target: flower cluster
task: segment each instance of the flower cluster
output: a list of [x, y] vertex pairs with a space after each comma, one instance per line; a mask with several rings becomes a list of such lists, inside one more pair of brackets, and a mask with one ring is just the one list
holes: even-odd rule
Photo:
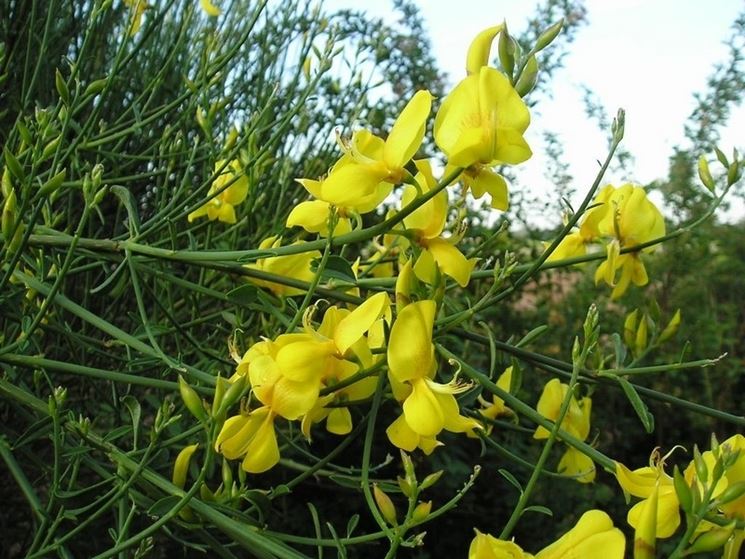
[[640, 286], [645, 285], [648, 281], [646, 269], [641, 259], [641, 252], [648, 252], [654, 250], [653, 246], [621, 253], [626, 249], [632, 248], [664, 236], [665, 232], [665, 225], [663, 217], [655, 205], [648, 198], [643, 187], [627, 184], [618, 188], [611, 185], [605, 186], [598, 194], [593, 203], [593, 207], [584, 214], [578, 230], [567, 235], [551, 255], [549, 261], [560, 260], [585, 255], [588, 244], [600, 240], [605, 243], [606, 259], [597, 269], [595, 275], [595, 283], [603, 281], [613, 288], [611, 297], [616, 300], [625, 293], [631, 283]]

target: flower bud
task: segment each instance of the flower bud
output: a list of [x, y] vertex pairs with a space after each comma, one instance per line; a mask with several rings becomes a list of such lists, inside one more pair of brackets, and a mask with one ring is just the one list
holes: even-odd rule
[[14, 232], [16, 224], [16, 217], [17, 201], [15, 191], [11, 189], [9, 196], [7, 196], [3, 205], [1, 224], [2, 236], [6, 243], [10, 241]]
[[59, 95], [61, 99], [65, 105], [69, 105], [70, 97], [69, 90], [65, 81], [59, 69], [56, 69], [55, 76], [55, 85]]
[[425, 520], [429, 515], [431, 511], [432, 505], [432, 501], [425, 502], [420, 502], [415, 508], [412, 514], [412, 519], [416, 522], [421, 522]]
[[640, 319], [635, 338], [634, 349], [637, 356], [642, 354], [647, 347], [648, 339], [648, 334], [647, 317], [643, 315]]
[[498, 43], [498, 54], [500, 63], [505, 73], [511, 82], [515, 64], [515, 41], [509, 34], [506, 24], [504, 24], [504, 27], [499, 36]]
[[225, 412], [241, 397], [246, 386], [247, 379], [245, 375], [242, 375], [232, 383], [225, 392], [217, 414], [218, 416]]
[[531, 56], [529, 59], [515, 85], [515, 89], [520, 96], [523, 97], [529, 93], [535, 86], [537, 82], [538, 70], [538, 65], [535, 56]]
[[375, 484], [373, 487], [373, 495], [376, 503], [383, 517], [388, 523], [393, 525], [397, 524], [397, 514], [395, 506], [390, 498]]
[[681, 509], [685, 512], [690, 513], [693, 509], [693, 499], [691, 489], [679, 469], [677, 465], [674, 468], [673, 484]]
[[659, 337], [659, 342], [661, 343], [666, 341], [675, 335], [681, 322], [681, 314], [680, 309], [678, 309], [668, 324], [661, 333]]
[[420, 489], [424, 490], [432, 486], [438, 482], [443, 473], [443, 470], [439, 470], [435, 472], [426, 476], [420, 485]]
[[95, 95], [101, 92], [105, 87], [108, 81], [108, 78], [104, 78], [95, 80], [89, 84], [86, 88], [84, 92], [84, 97], [91, 95]]
[[736, 525], [736, 521], [733, 521], [725, 527], [712, 529], [701, 534], [685, 552], [686, 556], [698, 553], [704, 553], [716, 550], [724, 546], [732, 535]]
[[47, 196], [51, 194], [57, 190], [62, 184], [66, 176], [66, 169], [64, 169], [52, 177], [40, 188], [39, 193], [43, 196]]
[[534, 49], [537, 52], [544, 49], [552, 43], [561, 31], [565, 20], [563, 18], [541, 33], [536, 42]]
[[728, 168], [727, 177], [728, 186], [732, 185], [738, 181], [741, 173], [739, 163], [738, 161], [734, 161]]
[[415, 491], [413, 486], [404, 478], [398, 476], [397, 479], [398, 484], [403, 494], [408, 498], [413, 497]]
[[198, 447], [198, 443], [184, 447], [178, 454], [174, 463], [174, 468], [172, 476], [172, 480], [173, 484], [180, 488], [184, 488], [191, 458]]
[[710, 172], [709, 168], [708, 163], [705, 156], [701, 155], [698, 161], [698, 174], [701, 181], [708, 190], [714, 191], [715, 187], [715, 182]]
[[624, 342], [628, 348], [633, 349], [634, 345], [635, 334], [637, 326], [638, 313], [638, 309], [636, 309], [628, 314], [625, 319], [624, 324]]
[[745, 481], [741, 481], [733, 483], [729, 486], [718, 496], [717, 501], [721, 504], [726, 504], [730, 502], [734, 501], [745, 495]]
[[202, 403], [201, 399], [194, 389], [187, 383], [181, 375], [179, 375], [179, 388], [182, 399], [186, 407], [194, 417], [201, 422], [205, 422], [207, 419], [207, 415]]

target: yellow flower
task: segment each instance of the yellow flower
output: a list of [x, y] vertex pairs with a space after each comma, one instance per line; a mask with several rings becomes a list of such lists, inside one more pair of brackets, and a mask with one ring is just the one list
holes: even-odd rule
[[[578, 401], [572, 394], [567, 412], [561, 424], [561, 429], [583, 441], [588, 437], [590, 429], [590, 418], [592, 406], [592, 400], [587, 396]], [[558, 467], [559, 473], [572, 477], [581, 483], [592, 483], [595, 478], [595, 468], [591, 459], [581, 452], [569, 446], [560, 460]], [[562, 383], [557, 379], [552, 379], [545, 386], [537, 406], [537, 410], [541, 415], [554, 422], [558, 420], [561, 406], [569, 388], [567, 384]], [[547, 439], [550, 431], [539, 425], [534, 434], [535, 439]]]
[[531, 554], [526, 553], [516, 544], [512, 541], [507, 541], [496, 538], [488, 534], [476, 530], [476, 535], [472, 541], [469, 550], [468, 559], [527, 559], [533, 557]]
[[503, 177], [492, 170], [494, 166], [504, 164], [518, 164], [528, 159], [532, 153], [523, 136], [530, 122], [530, 115], [526, 105], [512, 86], [508, 78], [495, 69], [488, 66], [488, 57], [492, 42], [504, 26], [496, 26], [485, 30], [476, 37], [469, 48], [466, 66], [469, 75], [456, 86], [443, 102], [436, 117], [434, 127], [435, 142], [447, 156], [449, 166], [466, 168], [460, 179], [476, 198], [489, 193], [493, 209], [507, 210], [508, 205], [507, 184]]
[[[606, 246], [607, 258], [596, 270], [595, 279], [596, 284], [604, 281], [614, 288], [611, 297], [615, 300], [624, 294], [631, 282], [640, 287], [649, 281], [640, 253], [654, 250], [653, 246], [634, 252], [621, 254], [622, 249], [635, 246], [663, 236], [665, 232], [664, 220], [658, 209], [647, 197], [643, 188], [629, 183], [617, 188], [609, 184], [599, 194], [595, 202], [603, 204], [592, 210], [592, 223], [598, 236], [611, 239]], [[620, 277], [616, 279], [620, 269]]]
[[[312, 260], [320, 258], [321, 254], [316, 250], [296, 254], [263, 258], [258, 259], [255, 263], [245, 265], [246, 268], [258, 270], [287, 278], [310, 282], [314, 277], [314, 273], [310, 268]], [[275, 295], [287, 297], [305, 294], [305, 290], [257, 278], [249, 278], [248, 281], [257, 285], [271, 290]], [[261, 242], [258, 250], [269, 250], [281, 246], [281, 239], [275, 236], [271, 236]], [[293, 245], [302, 244], [302, 241], [298, 241]]]
[[202, 9], [208, 16], [215, 17], [221, 14], [221, 9], [213, 4], [210, 0], [200, 0], [200, 5]]
[[666, 538], [672, 536], [680, 524], [679, 503], [673, 484], [673, 479], [664, 472], [664, 460], [659, 460], [656, 465], [644, 467], [632, 471], [622, 464], [616, 462], [616, 476], [619, 484], [624, 491], [643, 500], [631, 508], [627, 516], [628, 523], [635, 529], [639, 529], [646, 507], [646, 500], [657, 494], [657, 511], [656, 538]]
[[215, 165], [215, 172], [221, 172], [213, 182], [208, 193], [208, 200], [199, 208], [188, 215], [188, 221], [191, 222], [200, 217], [207, 216], [210, 221], [217, 219], [223, 222], [231, 224], [236, 222], [235, 206], [241, 203], [246, 199], [249, 188], [248, 179], [243, 172], [239, 160], [234, 160], [227, 164], [225, 160], [218, 160]]
[[551, 544], [536, 554], [536, 559], [570, 559], [574, 558], [593, 559], [623, 559], [625, 550], [625, 539], [622, 532], [613, 526], [613, 522], [607, 514], [599, 510], [591, 510], [584, 513], [575, 526], [555, 542]]
[[[482, 416], [493, 420], [500, 416], [511, 414], [511, 410], [507, 407], [502, 399], [495, 395], [492, 395], [492, 402], [488, 402], [480, 397], [480, 402], [484, 407], [478, 411]], [[511, 387], [513, 367], [510, 366], [501, 374], [496, 383], [498, 387], [509, 393]]]
[[129, 32], [130, 36], [134, 36], [140, 29], [143, 15], [145, 11], [149, 6], [145, 0], [124, 0], [125, 5], [132, 9]]
[[229, 459], [235, 459], [245, 456], [242, 465], [243, 470], [250, 473], [260, 473], [268, 470], [278, 463], [280, 455], [273, 423], [275, 415], [267, 405], [246, 414], [237, 415], [226, 420], [217, 438], [214, 449]]
[[405, 166], [416, 153], [422, 142], [431, 106], [432, 96], [427, 90], [420, 90], [411, 99], [398, 117], [385, 141], [364, 130], [354, 134], [348, 153], [352, 160], [349, 164], [335, 166], [323, 184], [319, 198], [336, 206], [343, 207], [358, 204], [376, 194], [381, 182], [396, 184], [401, 182], [405, 175]]
[[622, 532], [614, 527], [609, 515], [599, 510], [591, 510], [584, 513], [575, 526], [555, 542], [538, 552], [535, 556], [525, 552], [514, 542], [501, 540], [476, 531], [476, 536], [470, 546], [468, 559], [538, 559], [571, 559], [575, 558], [592, 559], [623, 559], [625, 551], [625, 540]]
[[[413, 269], [419, 279], [430, 284], [434, 283], [437, 269], [454, 279], [460, 286], [465, 287], [469, 282], [471, 273], [476, 263], [476, 259], [467, 259], [454, 245], [453, 240], [440, 237], [446, 222], [448, 207], [448, 194], [444, 190], [418, 208], [403, 220], [404, 226], [415, 233], [417, 242], [421, 246], [422, 251]], [[437, 183], [433, 176], [430, 164], [426, 159], [414, 162], [419, 171], [415, 178], [424, 195], [435, 188]], [[417, 196], [417, 189], [412, 185], [406, 185], [403, 192], [402, 203], [403, 208], [414, 201]]]
[[[590, 425], [591, 401], [590, 397], [584, 397], [579, 401], [572, 395], [568, 410], [561, 425], [561, 429], [581, 440], [585, 440], [589, 434]], [[545, 385], [537, 406], [537, 411], [544, 417], [555, 422], [559, 416], [560, 408], [569, 388], [567, 384], [562, 383], [557, 379], [552, 379]], [[539, 425], [534, 434], [534, 439], [547, 439], [550, 431]]]
[[[712, 497], [717, 497], [728, 487], [741, 482], [745, 482], [745, 436], [737, 434], [720, 443], [718, 453], [734, 453], [739, 451], [738, 457], [732, 465], [725, 469], [724, 473], [713, 490]], [[745, 520], [745, 494], [736, 499], [720, 505], [719, 509], [729, 518]], [[706, 489], [706, 484], [697, 479], [694, 463], [692, 461], [684, 472], [685, 478], [690, 486], [695, 480], [698, 484], [702, 494]], [[717, 458], [712, 451], [702, 452], [702, 458], [707, 467], [709, 472], [713, 472]]]
[[440, 384], [432, 380], [437, 367], [432, 339], [436, 302], [429, 300], [409, 304], [399, 314], [391, 330], [388, 348], [389, 375], [394, 383], [408, 384], [410, 391], [403, 403], [403, 419], [399, 419], [386, 431], [392, 443], [406, 450], [412, 450], [422, 443], [421, 437], [436, 444], [435, 438], [443, 429], [453, 432], [467, 432], [481, 427], [477, 421], [460, 415], [455, 394], [465, 389], [452, 382], [446, 385]]
[[[298, 204], [291, 212], [286, 223], [287, 227], [299, 226], [312, 233], [317, 233], [323, 236], [328, 236], [330, 208], [337, 207], [337, 223], [333, 233], [336, 236], [349, 232], [352, 228], [350, 217], [356, 214], [362, 215], [374, 211], [391, 192], [394, 185], [381, 179], [368, 191], [360, 192], [348, 187], [342, 196], [337, 192], [328, 188], [328, 180], [333, 175], [337, 177], [350, 171], [357, 171], [356, 166], [359, 164], [351, 153], [345, 153], [334, 166], [326, 179], [317, 180], [301, 179], [296, 180], [316, 199]], [[385, 145], [384, 141], [364, 129], [354, 133], [352, 142], [359, 155], [372, 160], [382, 159]]]

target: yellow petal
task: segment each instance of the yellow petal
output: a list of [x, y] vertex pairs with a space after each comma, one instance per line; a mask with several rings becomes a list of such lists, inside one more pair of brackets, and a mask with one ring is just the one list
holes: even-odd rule
[[388, 173], [382, 165], [374, 164], [363, 164], [355, 162], [333, 170], [322, 184], [322, 194], [321, 199], [336, 206], [347, 207], [363, 202], [369, 197], [377, 192], [378, 186], [386, 177]]
[[391, 443], [401, 449], [411, 452], [416, 449], [419, 443], [419, 435], [411, 429], [407, 423], [403, 414], [402, 414], [386, 429], [386, 433]]
[[[408, 216], [404, 220], [404, 226], [408, 229], [418, 230], [421, 237], [428, 238], [433, 238], [439, 236], [443, 229], [446, 221], [448, 208], [448, 196], [446, 191], [442, 191], [433, 198], [423, 204]], [[412, 185], [406, 185], [403, 192], [402, 199], [402, 207], [404, 208], [417, 198], [417, 189]], [[423, 194], [430, 190], [422, 176], [419, 173], [417, 176], [418, 182], [422, 187]]]
[[334, 341], [339, 352], [342, 355], [367, 332], [378, 319], [383, 315], [390, 304], [387, 293], [381, 292], [368, 299], [343, 319], [339, 323], [334, 332]]
[[426, 90], [417, 91], [407, 104], [395, 122], [385, 143], [383, 154], [383, 158], [389, 170], [394, 171], [402, 169], [415, 154], [422, 142], [426, 126], [426, 121], [431, 109], [432, 95]]
[[[657, 514], [656, 537], [662, 539], [667, 538], [673, 535], [680, 524], [680, 512], [678, 499], [673, 487], [668, 486], [659, 488], [659, 496], [657, 506]], [[641, 520], [646, 505], [645, 501], [642, 501], [631, 508], [627, 516], [627, 520], [630, 525], [636, 529], [641, 526]], [[650, 494], [651, 496], [654, 491], [654, 487]]]
[[585, 241], [579, 232], [573, 232], [564, 237], [556, 248], [547, 259], [547, 262], [551, 262], [582, 256], [586, 254], [586, 246]]
[[625, 539], [621, 531], [614, 527], [610, 517], [605, 513], [599, 510], [591, 510], [583, 514], [575, 526], [555, 542], [542, 550], [536, 555], [536, 559], [568, 559], [572, 558], [595, 559], [623, 559], [625, 550]]
[[481, 425], [477, 420], [460, 415], [459, 407], [456, 398], [451, 394], [435, 392], [435, 397], [444, 417], [444, 429], [451, 432], [458, 433], [471, 433], [476, 429], [482, 429]]
[[321, 200], [314, 200], [300, 203], [290, 212], [286, 222], [286, 227], [302, 226], [306, 231], [313, 233], [328, 232], [328, 222], [330, 205], [326, 202]]
[[296, 420], [310, 411], [315, 405], [318, 399], [321, 385], [320, 380], [313, 379], [303, 382], [294, 382], [282, 377], [274, 386], [271, 403], [272, 411], [288, 420]]
[[407, 423], [413, 431], [422, 436], [436, 436], [443, 428], [445, 424], [445, 418], [441, 407], [434, 394], [423, 379], [416, 379], [412, 384], [412, 392], [406, 399], [403, 404], [404, 415]]
[[479, 199], [487, 192], [490, 197], [490, 204], [492, 208], [502, 211], [506, 211], [509, 206], [509, 197], [507, 183], [503, 176], [485, 168], [480, 168], [477, 174], [470, 182], [470, 188], [474, 198]]
[[235, 459], [241, 457], [246, 451], [263, 418], [258, 415], [239, 415], [230, 418], [225, 421], [216, 441], [215, 445], [215, 449], [229, 459]]
[[441, 238], [428, 240], [427, 246], [427, 250], [432, 256], [442, 273], [452, 278], [462, 287], [467, 286], [470, 280], [470, 276], [478, 259], [468, 259], [452, 244], [446, 240]]
[[592, 460], [584, 454], [572, 447], [569, 447], [562, 457], [558, 465], [557, 470], [561, 474], [572, 477], [577, 481], [581, 483], [590, 483], [595, 480], [596, 470]]
[[353, 426], [350, 412], [347, 407], [335, 407], [337, 408], [332, 408], [328, 415], [326, 424], [327, 430], [331, 433], [339, 435], [345, 435], [351, 432]]
[[327, 358], [333, 353], [334, 349], [330, 343], [323, 343], [315, 341], [303, 341], [289, 344], [280, 349], [276, 357], [276, 362], [283, 377], [295, 382], [319, 381], [325, 371]]
[[659, 472], [655, 468], [649, 467], [640, 468], [632, 471], [619, 462], [616, 462], [616, 477], [619, 484], [623, 490], [636, 497], [646, 498], [650, 496], [658, 483]]
[[425, 300], [407, 305], [399, 314], [391, 329], [387, 354], [390, 375], [400, 382], [424, 378], [429, 374], [434, 362], [434, 347], [432, 343], [432, 331], [436, 309], [436, 302], [429, 300]]
[[280, 456], [272, 415], [268, 414], [260, 426], [249, 446], [245, 457], [242, 463], [242, 469], [249, 473], [261, 473], [268, 470], [278, 463]]
[[640, 513], [634, 536], [634, 559], [654, 559], [656, 555], [655, 551], [656, 547], [657, 531], [657, 516], [659, 496], [658, 487], [655, 487], [651, 496], [639, 503]]
[[469, 550], [468, 559], [526, 559], [531, 556], [525, 553], [518, 545], [513, 542], [498, 539], [488, 534], [484, 534], [476, 530], [476, 536], [472, 541]]
[[430, 285], [434, 285], [438, 277], [438, 267], [431, 252], [427, 250], [422, 250], [413, 267], [414, 276], [421, 281]]
[[273, 389], [275, 384], [281, 377], [281, 373], [279, 367], [274, 359], [268, 355], [263, 355], [251, 360], [248, 367], [249, 379], [253, 393], [259, 401], [265, 405], [269, 405], [272, 399]]
[[314, 198], [319, 199], [322, 197], [322, 182], [316, 180], [301, 178], [303, 179], [296, 179], [296, 181], [304, 187]]
[[202, 9], [208, 16], [215, 17], [221, 15], [221, 9], [213, 4], [210, 0], [200, 0], [200, 5]]
[[489, 65], [489, 55], [493, 41], [497, 34], [503, 30], [504, 25], [502, 24], [485, 29], [476, 36], [470, 45], [467, 53], [466, 66], [467, 75], [478, 73], [483, 66]]

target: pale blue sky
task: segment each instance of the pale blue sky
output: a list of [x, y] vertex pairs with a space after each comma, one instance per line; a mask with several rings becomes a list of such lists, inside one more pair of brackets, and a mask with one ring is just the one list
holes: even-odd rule
[[[597, 169], [597, 160], [605, 157], [605, 137], [585, 115], [579, 85], [584, 84], [593, 89], [611, 114], [620, 106], [627, 112], [625, 146], [636, 159], [630, 174], [607, 177], [610, 182], [634, 181], [643, 184], [666, 175], [668, 158], [674, 146], [684, 142], [683, 125], [694, 106], [693, 93], [705, 90], [706, 79], [715, 63], [725, 60], [727, 51], [722, 42], [730, 35], [730, 26], [745, 4], [742, 0], [587, 0], [589, 24], [580, 30], [565, 61], [566, 67], [557, 74], [552, 85], [553, 99], [543, 101], [535, 113], [527, 137], [536, 155], [522, 167], [521, 179], [550, 194], [551, 186], [542, 176], [541, 129], [556, 131], [564, 143], [568, 161], [580, 192], [591, 183]], [[536, 4], [536, 0], [467, 0], [453, 1], [418, 0], [418, 4], [427, 23], [436, 59], [455, 84], [464, 74], [465, 53], [473, 36], [486, 27], [506, 19], [511, 29], [521, 30]], [[731, 124], [722, 136], [721, 147], [727, 152], [738, 143], [742, 148], [745, 126], [745, 110], [741, 107], [734, 112]], [[351, 7], [368, 10], [372, 15], [384, 17], [390, 14], [390, 1], [369, 2], [348, 0], [326, 0], [326, 8]], [[742, 216], [742, 205], [733, 210]]]

